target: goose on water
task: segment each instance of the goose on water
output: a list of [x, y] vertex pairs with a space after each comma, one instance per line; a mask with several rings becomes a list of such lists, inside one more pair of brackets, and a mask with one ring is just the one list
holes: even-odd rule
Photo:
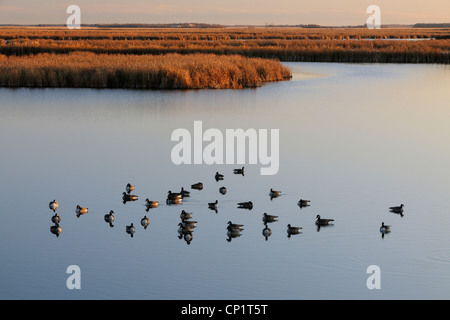
[[270, 215], [266, 213], [264, 213], [262, 218], [263, 222], [273, 222], [278, 221], [278, 216], [272, 215]]
[[55, 212], [59, 205], [57, 201], [55, 200], [51, 201], [49, 204], [49, 208]]
[[131, 193], [135, 188], [135, 186], [130, 184], [129, 182], [126, 186], [126, 191], [127, 193]]
[[335, 219], [325, 219], [320, 217], [320, 215], [317, 215], [316, 218], [316, 225], [323, 226], [331, 224], [334, 220]]
[[88, 208], [86, 207], [82, 207], [79, 205], [77, 205], [76, 209], [76, 213], [77, 217], [81, 217], [80, 216], [87, 213], [88, 212]]
[[229, 220], [227, 224], [228, 224], [227, 228], [228, 227], [232, 229], [243, 230], [244, 225], [242, 224], [234, 224], [230, 221]]

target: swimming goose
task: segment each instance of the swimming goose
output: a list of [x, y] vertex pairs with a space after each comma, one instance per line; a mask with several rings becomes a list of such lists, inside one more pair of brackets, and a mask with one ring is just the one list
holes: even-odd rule
[[269, 228], [268, 227], [266, 224], [265, 227], [262, 231], [263, 237], [264, 235], [266, 242], [268, 239], [268, 237], [272, 235], [272, 230]]
[[281, 195], [281, 191], [279, 191], [273, 190], [271, 187], [270, 191], [269, 196], [270, 194], [270, 197], [274, 198], [279, 196]]
[[217, 209], [218, 205], [218, 200], [216, 200], [216, 201], [212, 203], [208, 203], [208, 207], [211, 209]]
[[249, 202], [244, 202], [238, 203], [238, 208], [243, 208], [251, 210], [253, 208], [253, 204], [250, 200]]
[[50, 227], [50, 229], [51, 233], [55, 234], [58, 238], [62, 230], [60, 226], [56, 222], [56, 224]]
[[57, 201], [55, 200], [51, 201], [49, 204], [49, 208], [55, 212], [59, 205]]
[[192, 231], [193, 228], [189, 226], [187, 226], [183, 225], [180, 221], [180, 223], [178, 223], [179, 229], [178, 227], [178, 232], [180, 235], [180, 236], [189, 232], [193, 232]]
[[227, 192], [226, 186], [225, 188], [224, 186], [220, 188], [219, 191], [222, 195], [225, 195]]
[[403, 209], [404, 205], [402, 203], [400, 206], [396, 206], [392, 207], [389, 208], [391, 212], [399, 213], [403, 213]]
[[180, 193], [182, 198], [189, 197], [190, 197], [190, 192], [184, 189], [184, 187], [182, 187]]
[[198, 183], [192, 184], [191, 187], [192, 189], [201, 190], [203, 189], [203, 183], [199, 182]]
[[232, 239], [233, 238], [239, 237], [243, 234], [240, 232], [244, 229], [235, 229], [230, 226], [227, 226], [227, 234], [228, 238], [227, 240], [229, 243]]
[[390, 231], [390, 227], [392, 226], [388, 225], [385, 225], [383, 221], [382, 224], [380, 228], [380, 232], [385, 233], [389, 233]]
[[126, 191], [128, 194], [135, 189], [135, 186], [130, 184], [129, 182], [126, 186]]
[[144, 216], [141, 220], [141, 225], [145, 228], [143, 229], [147, 229], [148, 226], [150, 221], [149, 222], [149, 218], [146, 216]]
[[301, 207], [305, 207], [310, 205], [310, 200], [308, 200], [300, 199], [297, 204]]
[[127, 226], [126, 227], [126, 232], [131, 235], [132, 238], [134, 234], [136, 229], [135, 228], [132, 222], [131, 225]]
[[240, 174], [244, 175], [244, 167], [240, 168], [242, 169], [235, 169], [233, 170], [234, 174]]
[[80, 216], [87, 213], [88, 212], [88, 208], [84, 207], [82, 207], [79, 205], [77, 205], [76, 209], [76, 213], [77, 217], [81, 217]]
[[302, 228], [303, 227], [297, 227], [291, 226], [289, 223], [287, 226], [287, 232], [289, 235], [294, 234], [298, 234]]
[[278, 216], [273, 215], [269, 215], [266, 213], [264, 213], [263, 216], [262, 220], [266, 223], [267, 222], [273, 222], [278, 221]]
[[111, 227], [113, 227], [112, 222], [115, 220], [114, 215], [114, 211], [112, 210], [110, 210], [110, 213], [105, 215], [104, 218], [105, 222], [108, 222], [109, 223]]
[[194, 228], [197, 226], [197, 221], [187, 220], [188, 219], [183, 219], [181, 223], [183, 227]]
[[168, 191], [168, 195], [166, 201], [167, 204], [181, 204], [182, 202], [182, 195], [179, 193], [173, 193], [170, 191]]
[[51, 221], [56, 224], [59, 224], [61, 220], [60, 216], [59, 216], [56, 212], [54, 216], [52, 216]]
[[122, 198], [124, 203], [128, 201], [134, 201], [138, 200], [138, 196], [137, 195], [129, 194], [125, 193], [127, 192], [123, 192], [123, 196]]
[[155, 208], [159, 206], [159, 202], [157, 201], [151, 201], [147, 198], [145, 201], [147, 202], [145, 204], [147, 208]]
[[322, 226], [332, 224], [330, 223], [334, 221], [334, 219], [322, 219], [319, 214], [318, 216], [317, 214], [316, 219], [316, 225]]
[[217, 181], [222, 180], [224, 180], [224, 175], [219, 173], [220, 172], [216, 172], [215, 176], [215, 180]]
[[228, 226], [226, 226], [232, 229], [243, 230], [244, 225], [242, 224], [234, 224], [230, 221], [227, 222]]
[[183, 221], [183, 219], [190, 219], [192, 217], [192, 213], [187, 212], [184, 210], [183, 209], [180, 215], [180, 217]]

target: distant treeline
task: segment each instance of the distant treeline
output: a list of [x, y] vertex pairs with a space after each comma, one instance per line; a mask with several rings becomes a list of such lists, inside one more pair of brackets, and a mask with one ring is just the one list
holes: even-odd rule
[[414, 28], [450, 28], [450, 23], [418, 23], [411, 26]]

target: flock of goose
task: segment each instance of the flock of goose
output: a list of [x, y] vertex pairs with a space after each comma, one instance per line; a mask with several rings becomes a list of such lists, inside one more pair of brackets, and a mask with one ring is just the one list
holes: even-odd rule
[[[182, 210], [180, 216], [181, 221], [178, 224], [178, 229], [179, 239], [183, 238], [189, 245], [193, 238], [193, 230], [197, 225], [197, 221], [192, 220], [192, 213]], [[49, 207], [54, 213], [50, 220], [54, 223], [49, 230], [58, 237], [61, 232], [60, 222], [61, 218], [56, 211], [59, 205], [57, 201], [54, 200], [49, 203]], [[186, 190], [182, 187], [179, 193], [175, 193], [169, 190], [167, 195], [166, 204], [182, 204], [184, 198], [190, 197], [190, 191]], [[244, 224], [238, 224], [228, 221], [226, 229], [228, 238], [227, 241], [240, 236], [244, 228]], [[262, 219], [265, 227], [262, 232], [266, 240], [272, 235], [272, 231], [267, 224], [278, 221], [278, 216], [263, 213]], [[134, 185], [128, 183], [125, 188], [125, 192], [122, 193], [122, 200], [124, 204], [131, 201], [138, 201], [138, 196], [132, 193], [135, 189]], [[333, 225], [334, 219], [328, 218], [323, 218], [317, 214], [315, 223], [317, 227]], [[294, 226], [288, 224], [286, 229], [288, 238], [289, 236], [301, 233], [302, 227]], [[152, 201], [147, 198], [145, 204], [147, 213], [152, 208], [156, 208], [160, 205], [158, 201]], [[104, 216], [104, 220], [113, 228], [114, 216], [114, 211], [110, 209], [110, 212]], [[88, 212], [88, 208], [77, 205], [75, 212], [78, 218]], [[254, 204], [250, 201], [237, 203], [239, 208], [252, 210]], [[392, 212], [397, 213], [403, 216], [404, 204], [388, 208]], [[391, 226], [382, 222], [380, 229], [382, 236], [390, 232]], [[132, 223], [126, 226], [126, 231], [132, 238], [136, 231], [136, 227]], [[310, 206], [310, 200], [300, 199], [296, 204], [301, 208]], [[208, 203], [208, 208], [218, 213], [218, 199], [214, 202]], [[275, 190], [271, 188], [269, 194], [271, 199], [281, 196], [281, 191]], [[140, 223], [146, 230], [150, 222], [146, 215], [141, 219]], [[203, 183], [199, 182], [191, 185], [191, 189], [203, 190]], [[215, 178], [216, 181], [224, 180], [224, 175], [216, 171]], [[234, 169], [234, 174], [244, 175], [244, 167], [238, 169]], [[224, 187], [220, 187], [219, 192], [224, 195], [228, 190]]]

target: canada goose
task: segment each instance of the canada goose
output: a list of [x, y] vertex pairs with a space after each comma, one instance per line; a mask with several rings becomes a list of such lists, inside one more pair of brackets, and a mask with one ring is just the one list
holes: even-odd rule
[[215, 180], [217, 181], [222, 180], [224, 180], [224, 175], [219, 173], [220, 172], [216, 172], [215, 176]]
[[132, 238], [134, 234], [136, 229], [135, 228], [132, 222], [131, 225], [126, 226], [126, 232], [131, 235]]
[[227, 240], [229, 243], [232, 239], [233, 238], [239, 237], [243, 234], [240, 232], [244, 229], [235, 229], [230, 226], [227, 226], [227, 234], [228, 238]]
[[147, 229], [148, 226], [150, 221], [149, 222], [149, 218], [146, 216], [144, 216], [141, 220], [141, 225], [145, 228], [143, 229]]
[[233, 229], [242, 230], [243, 230], [244, 225], [242, 224], [234, 224], [230, 221], [227, 222], [228, 226], [226, 226]]
[[191, 187], [192, 189], [201, 190], [203, 189], [203, 183], [199, 182], [198, 183], [192, 184]]
[[217, 209], [218, 205], [218, 200], [216, 200], [216, 201], [212, 203], [208, 203], [208, 207], [211, 209]]
[[50, 230], [52, 234], [54, 234], [58, 237], [62, 230], [58, 223], [54, 224], [56, 225], [50, 226]]
[[183, 227], [194, 228], [197, 226], [197, 221], [187, 220], [188, 219], [183, 219], [181, 223]]
[[126, 186], [126, 191], [128, 194], [132, 192], [135, 188], [135, 186], [130, 184], [129, 182]]
[[168, 193], [167, 199], [170, 200], [175, 200], [180, 199], [181, 201], [182, 197], [181, 193], [174, 193], [169, 190]]
[[279, 191], [273, 190], [271, 187], [269, 195], [273, 198], [277, 197], [281, 195], [281, 191]]
[[268, 237], [272, 235], [272, 230], [269, 228], [268, 227], [266, 224], [265, 227], [262, 231], [263, 237], [264, 235], [266, 242], [268, 239]]
[[88, 208], [84, 207], [82, 207], [79, 205], [77, 205], [76, 209], [76, 213], [77, 217], [81, 217], [80, 216], [87, 213], [88, 212]]
[[122, 198], [124, 203], [128, 201], [134, 201], [138, 200], [138, 196], [137, 195], [129, 194], [125, 193], [127, 192], [123, 192], [123, 196]]
[[392, 226], [388, 225], [385, 225], [383, 221], [382, 224], [380, 228], [380, 232], [385, 233], [389, 233], [390, 231], [390, 227]]
[[392, 207], [389, 208], [391, 212], [398, 213], [403, 213], [403, 209], [404, 205], [402, 203], [400, 206], [396, 206]]
[[49, 204], [49, 208], [55, 212], [59, 205], [57, 201], [55, 200], [51, 201]]
[[240, 174], [244, 175], [244, 167], [240, 168], [242, 169], [235, 169], [233, 170], [234, 174]]
[[238, 203], [238, 208], [243, 208], [251, 210], [253, 207], [253, 203], [250, 201], [246, 202], [244, 202]]
[[303, 228], [301, 227], [295, 227], [290, 225], [292, 224], [288, 224], [287, 227], [287, 233], [292, 234], [296, 234], [301, 232], [299, 231]]
[[111, 228], [112, 227], [113, 227], [112, 221], [113, 223], [115, 219], [114, 216], [114, 211], [112, 210], [110, 210], [110, 213], [105, 215], [104, 218], [105, 222], [109, 223]]
[[332, 224], [330, 223], [334, 221], [334, 219], [322, 219], [319, 214], [318, 216], [317, 214], [316, 219], [316, 225], [322, 226]]
[[159, 202], [157, 201], [150, 201], [148, 198], [144, 201], [146, 201], [145, 205], [147, 206], [145, 207], [151, 208], [155, 208], [159, 206]]
[[183, 209], [180, 215], [180, 217], [183, 221], [183, 219], [190, 219], [192, 217], [192, 213], [187, 212], [184, 210]]
[[180, 221], [180, 223], [178, 223], [179, 228], [178, 229], [178, 233], [181, 235], [185, 234], [189, 232], [193, 232], [192, 231], [193, 228], [189, 226], [187, 226], [183, 225]]
[[190, 192], [184, 189], [184, 187], [182, 187], [180, 193], [182, 198], [189, 197], [190, 197]]
[[222, 195], [225, 195], [227, 192], [226, 186], [225, 188], [224, 186], [220, 188], [219, 191]]
[[187, 230], [187, 232], [183, 234], [184, 239], [188, 245], [189, 245], [193, 238], [193, 234], [192, 230]]
[[56, 212], [54, 216], [52, 216], [51, 221], [56, 224], [59, 224], [61, 220], [60, 216], [59, 216]]
[[308, 200], [300, 199], [297, 204], [301, 207], [305, 207], [310, 205], [310, 200]]
[[267, 222], [273, 222], [278, 221], [278, 216], [273, 215], [269, 215], [266, 213], [264, 213], [263, 216], [262, 220], [266, 223]]

